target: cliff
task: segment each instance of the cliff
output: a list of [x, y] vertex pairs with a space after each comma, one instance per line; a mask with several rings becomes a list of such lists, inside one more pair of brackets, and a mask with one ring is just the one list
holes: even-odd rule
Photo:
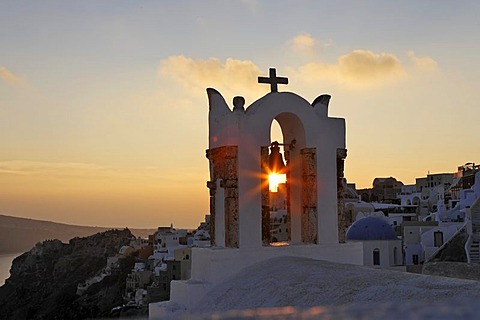
[[67, 245], [58, 240], [50, 240], [37, 244], [34, 248], [18, 257], [13, 261], [10, 277], [0, 289], [0, 315], [6, 319], [80, 319], [109, 316], [111, 308], [122, 304], [122, 294], [125, 288], [125, 280], [134, 263], [134, 257], [122, 259], [120, 271], [104, 278], [101, 282], [91, 286], [82, 297], [76, 295], [77, 285], [100, 273], [105, 266], [107, 257], [115, 255], [121, 246], [128, 244], [132, 234], [127, 228], [123, 230], [110, 230], [87, 237], [71, 239]]
[[[57, 239], [66, 242], [75, 237], [84, 237], [92, 235], [99, 232], [103, 232], [113, 228], [101, 227], [78, 226], [39, 220], [0, 215], [0, 254], [25, 252], [34, 246], [38, 242], [50, 239]], [[156, 231], [155, 229], [130, 229], [135, 236], [146, 237]]]

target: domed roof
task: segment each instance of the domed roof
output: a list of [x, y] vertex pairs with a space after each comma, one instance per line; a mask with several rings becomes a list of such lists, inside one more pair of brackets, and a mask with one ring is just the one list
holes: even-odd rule
[[396, 240], [397, 237], [393, 228], [386, 222], [382, 219], [374, 217], [365, 217], [353, 223], [349, 228], [346, 233], [346, 240]]

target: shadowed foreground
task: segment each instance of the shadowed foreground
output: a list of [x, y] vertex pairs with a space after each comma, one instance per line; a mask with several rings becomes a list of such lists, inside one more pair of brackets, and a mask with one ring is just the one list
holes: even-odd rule
[[166, 316], [200, 319], [207, 319], [218, 317], [227, 319], [246, 318], [289, 318], [293, 319], [362, 318], [412, 318], [430, 316], [437, 318], [450, 318], [454, 317], [471, 318], [476, 317], [480, 308], [473, 303], [480, 298], [480, 282], [468, 280], [413, 274], [319, 261], [303, 258], [284, 257], [268, 260], [248, 268], [211, 290], [191, 312], [187, 317], [179, 307], [169, 302], [164, 304]]

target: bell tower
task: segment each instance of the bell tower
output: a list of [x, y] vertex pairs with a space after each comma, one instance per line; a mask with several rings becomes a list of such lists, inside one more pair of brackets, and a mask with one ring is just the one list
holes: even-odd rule
[[[270, 245], [270, 212], [268, 174], [273, 171], [283, 170], [287, 176], [287, 205], [289, 232], [289, 242], [293, 244], [325, 244], [341, 242], [344, 230], [343, 207], [343, 162], [346, 156], [345, 141], [345, 119], [328, 117], [329, 95], [321, 95], [311, 104], [298, 95], [288, 92], [278, 92], [278, 84], [288, 84], [288, 78], [277, 77], [275, 69], [270, 69], [270, 77], [259, 77], [259, 83], [268, 83], [271, 87], [271, 92], [251, 104], [248, 108], [244, 107], [245, 101], [243, 97], [234, 97], [231, 110], [222, 95], [214, 89], [207, 89], [209, 104], [209, 149], [205, 152], [210, 164], [210, 179], [207, 183], [210, 193], [211, 232], [212, 246], [218, 247], [243, 248]], [[280, 154], [278, 142], [270, 143], [270, 129], [273, 119], [278, 122], [283, 133], [286, 167], [278, 167]]]
[[[206, 151], [210, 169], [210, 178], [206, 185], [210, 191], [210, 232], [212, 247], [192, 247], [191, 278], [187, 280], [176, 280], [171, 283], [171, 302], [188, 310], [199, 303], [204, 296], [217, 285], [239, 271], [258, 262], [277, 257], [290, 256], [361, 265], [364, 257], [363, 244], [359, 242], [341, 243], [345, 232], [345, 223], [343, 197], [345, 185], [343, 171], [346, 154], [345, 143], [345, 119], [328, 117], [329, 95], [321, 95], [310, 104], [303, 98], [291, 92], [278, 92], [278, 84], [288, 84], [288, 79], [276, 76], [276, 69], [270, 69], [270, 77], [259, 77], [259, 83], [269, 83], [272, 91], [245, 108], [245, 99], [239, 96], [234, 97], [232, 110], [218, 91], [211, 88], [207, 89], [209, 104], [209, 147]], [[270, 224], [269, 175], [273, 172], [286, 173], [288, 242], [279, 246], [270, 244]], [[278, 121], [283, 137], [283, 142], [271, 141], [270, 133], [273, 120]], [[163, 303], [150, 304], [149, 310], [150, 316], [162, 313]], [[283, 157], [279, 148], [283, 146]]]

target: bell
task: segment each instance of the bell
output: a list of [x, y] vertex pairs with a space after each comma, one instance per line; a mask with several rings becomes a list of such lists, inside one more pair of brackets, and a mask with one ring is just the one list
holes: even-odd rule
[[286, 173], [286, 167], [283, 158], [282, 154], [280, 153], [280, 149], [278, 145], [277, 141], [273, 142], [270, 148], [269, 163], [269, 168], [271, 172], [278, 174], [282, 174]]

